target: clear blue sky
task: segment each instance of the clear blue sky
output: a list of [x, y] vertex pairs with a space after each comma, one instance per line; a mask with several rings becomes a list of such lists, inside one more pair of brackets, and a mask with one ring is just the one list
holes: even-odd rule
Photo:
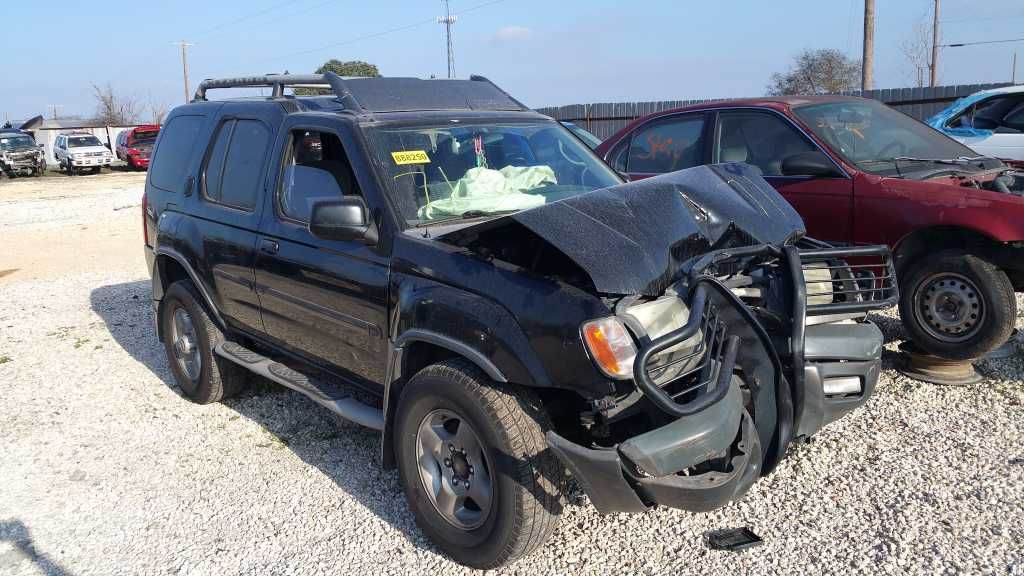
[[[291, 0], [176, 0], [105, 2], [61, 0], [46, 2], [3, 1], [4, 30], [0, 37], [5, 72], [0, 83], [0, 113], [18, 119], [45, 112], [47, 104], [61, 104], [63, 113], [90, 116], [95, 109], [90, 83], [107, 84], [141, 100], [179, 104], [183, 98], [179, 51], [171, 42], [182, 39], [197, 43], [190, 51], [192, 85], [206, 77], [285, 71], [308, 72], [329, 58], [365, 60], [377, 64], [384, 75], [441, 76], [446, 72], [442, 27], [433, 20], [442, 12], [439, 0]], [[863, 0], [734, 0], [730, 1], [652, 0], [643, 3], [606, 0], [504, 0], [474, 9], [487, 0], [452, 0], [452, 11], [461, 13], [454, 30], [457, 74], [484, 73], [530, 106], [542, 106], [583, 102], [749, 96], [762, 94], [771, 74], [786, 68], [794, 54], [804, 48], [836, 48], [860, 59]], [[876, 87], [912, 86], [915, 75], [900, 48], [920, 20], [930, 18], [931, 0], [877, 0]], [[943, 43], [1024, 37], [1024, 2], [1020, 0], [942, 0]], [[1020, 50], [1019, 78], [1024, 78], [1024, 42], [942, 50], [939, 81], [944, 84], [1009, 81], [1012, 50]]]

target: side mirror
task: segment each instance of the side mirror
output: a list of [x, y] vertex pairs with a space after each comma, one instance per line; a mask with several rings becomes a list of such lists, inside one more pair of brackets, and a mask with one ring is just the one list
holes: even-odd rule
[[376, 226], [369, 217], [368, 210], [362, 198], [357, 196], [347, 196], [336, 200], [319, 201], [313, 205], [309, 224], [309, 230], [314, 236], [328, 240], [355, 241], [374, 246], [378, 241], [378, 232]]
[[835, 165], [825, 154], [820, 151], [814, 151], [804, 152], [786, 157], [782, 162], [781, 167], [782, 174], [788, 176], [836, 177], [841, 177], [842, 175], [837, 169]]

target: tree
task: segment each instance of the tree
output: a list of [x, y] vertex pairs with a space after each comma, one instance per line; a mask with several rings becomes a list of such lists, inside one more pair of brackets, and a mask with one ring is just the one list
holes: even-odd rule
[[853, 90], [859, 87], [861, 71], [860, 63], [848, 57], [839, 50], [829, 49], [812, 50], [806, 49], [796, 56], [793, 66], [784, 73], [776, 73], [771, 76], [771, 83], [767, 88], [768, 95], [802, 95], [825, 94]]
[[[344, 77], [380, 77], [381, 75], [377, 66], [363, 61], [342, 61], [335, 59], [330, 59], [316, 69], [315, 74], [322, 74], [329, 71]], [[329, 94], [332, 92], [319, 89], [297, 88], [293, 91], [297, 95], [318, 95]]]
[[97, 106], [96, 115], [92, 121], [96, 126], [124, 126], [136, 123], [141, 107], [136, 99], [129, 97], [115, 94], [110, 84], [102, 87], [92, 83]]
[[163, 124], [163, 121], [168, 111], [168, 106], [165, 102], [151, 101], [149, 107], [152, 118], [152, 122], [155, 124]]
[[903, 40], [900, 46], [901, 51], [912, 68], [908, 74], [909, 78], [916, 82], [916, 86], [921, 87], [925, 86], [925, 77], [930, 68], [931, 50], [931, 23], [926, 14], [914, 24], [911, 34]]

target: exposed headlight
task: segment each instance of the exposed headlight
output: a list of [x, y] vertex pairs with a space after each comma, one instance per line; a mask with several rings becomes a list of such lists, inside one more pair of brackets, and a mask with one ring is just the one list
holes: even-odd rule
[[634, 363], [637, 351], [631, 335], [621, 321], [613, 316], [595, 320], [584, 323], [581, 330], [584, 341], [593, 361], [605, 375], [617, 379], [628, 379], [632, 377]]

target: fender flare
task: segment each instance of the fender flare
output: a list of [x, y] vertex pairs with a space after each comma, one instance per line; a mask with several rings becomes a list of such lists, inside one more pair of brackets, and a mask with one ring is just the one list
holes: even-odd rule
[[[202, 296], [208, 312], [212, 315], [214, 320], [221, 329], [226, 329], [227, 326], [214, 303], [210, 294], [206, 287], [200, 279], [198, 274], [183, 254], [171, 248], [162, 246], [155, 249], [156, 257], [165, 256], [174, 260], [183, 267], [187, 274]], [[154, 287], [154, 300], [156, 295], [156, 288], [158, 281], [162, 288], [163, 280], [158, 259], [154, 261], [154, 269], [152, 272], [152, 276]], [[159, 318], [157, 318], [158, 324], [159, 327]], [[161, 288], [161, 298], [163, 291]]]
[[404, 384], [393, 390], [393, 386], [403, 380], [403, 361], [404, 351], [407, 345], [414, 342], [424, 342], [447, 349], [465, 358], [481, 369], [492, 379], [498, 382], [507, 383], [508, 379], [494, 363], [476, 349], [461, 341], [430, 330], [411, 328], [399, 335], [390, 346], [384, 385], [383, 410], [384, 427], [381, 433], [381, 462], [384, 469], [392, 469], [396, 467], [393, 446], [393, 413]]

